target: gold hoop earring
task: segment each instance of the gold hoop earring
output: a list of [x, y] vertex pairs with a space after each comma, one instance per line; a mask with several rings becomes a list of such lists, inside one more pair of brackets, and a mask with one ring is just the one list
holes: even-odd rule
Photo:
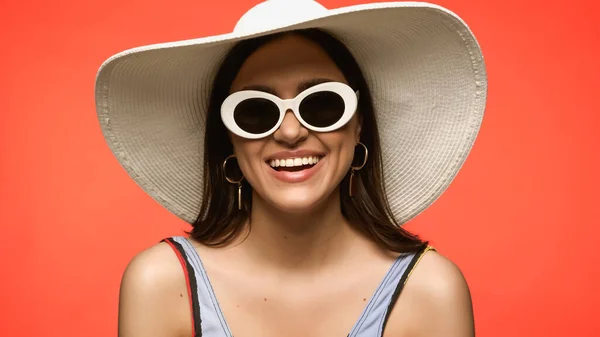
[[242, 210], [242, 182], [244, 179], [243, 175], [238, 181], [231, 179], [227, 176], [226, 164], [227, 166], [227, 161], [232, 158], [236, 158], [235, 155], [229, 155], [224, 161], [222, 166], [225, 179], [230, 183], [239, 185], [238, 186], [238, 210]]
[[351, 170], [349, 182], [349, 195], [352, 197], [356, 195], [356, 181], [354, 176], [356, 171], [358, 171], [364, 167], [367, 161], [368, 155], [368, 148], [362, 142], [358, 142], [358, 145], [361, 145], [364, 149], [364, 156], [362, 164], [359, 166], [351, 166]]

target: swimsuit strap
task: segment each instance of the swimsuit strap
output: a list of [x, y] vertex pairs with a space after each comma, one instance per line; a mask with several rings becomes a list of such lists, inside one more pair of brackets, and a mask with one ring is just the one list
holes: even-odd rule
[[388, 272], [385, 276], [358, 320], [355, 324], [348, 337], [378, 337], [382, 336], [390, 314], [408, 278], [421, 257], [429, 250], [433, 250], [431, 246], [426, 246], [415, 252], [401, 254], [396, 260]]
[[193, 331], [192, 336], [197, 337], [205, 336], [210, 337], [233, 337], [227, 325], [204, 267], [196, 250], [187, 238], [180, 236], [175, 236], [162, 240], [173, 248], [179, 258], [186, 276], [186, 280], [192, 308]]

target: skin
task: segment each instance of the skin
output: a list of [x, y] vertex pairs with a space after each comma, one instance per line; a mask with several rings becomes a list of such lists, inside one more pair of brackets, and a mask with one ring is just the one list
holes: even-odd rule
[[[328, 133], [314, 133], [304, 128], [289, 111], [280, 127], [272, 136], [258, 140], [248, 140], [230, 135], [240, 167], [253, 189], [252, 229], [226, 248], [210, 248], [195, 242], [229, 326], [236, 337], [314, 336], [346, 336], [349, 332], [397, 255], [383, 249], [353, 230], [341, 214], [338, 185], [348, 170], [361, 129], [358, 113], [344, 128]], [[131, 260], [123, 276], [119, 306], [119, 337], [191, 336], [191, 314], [185, 280], [178, 260], [170, 247], [162, 243], [142, 251]], [[474, 336], [473, 314], [468, 286], [462, 274], [455, 264], [437, 252], [429, 251], [417, 264], [390, 316], [384, 336], [461, 337]], [[233, 84], [232, 91], [258, 86], [269, 88], [282, 98], [294, 98], [299, 92], [298, 85], [317, 78], [345, 82], [344, 76], [324, 52], [315, 43], [292, 35], [269, 43], [258, 50], [246, 61]], [[311, 179], [302, 183], [284, 183], [273, 178], [264, 160], [278, 151], [306, 149], [323, 153], [322, 166]]]

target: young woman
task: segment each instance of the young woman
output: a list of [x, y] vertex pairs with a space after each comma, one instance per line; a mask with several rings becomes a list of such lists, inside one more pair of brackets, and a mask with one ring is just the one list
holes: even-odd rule
[[102, 66], [97, 81], [98, 111], [105, 135], [118, 160], [147, 192], [193, 227], [188, 235], [168, 238], [133, 257], [122, 279], [119, 313], [119, 336], [176, 336], [234, 337], [324, 336], [474, 336], [474, 322], [467, 283], [456, 265], [400, 226], [432, 203], [443, 191], [457, 173], [473, 143], [482, 118], [486, 92], [485, 69], [477, 43], [466, 26], [453, 14], [435, 5], [394, 3], [357, 6], [328, 11], [313, 1], [268, 1], [255, 7], [242, 18], [231, 35], [138, 48], [113, 57]]

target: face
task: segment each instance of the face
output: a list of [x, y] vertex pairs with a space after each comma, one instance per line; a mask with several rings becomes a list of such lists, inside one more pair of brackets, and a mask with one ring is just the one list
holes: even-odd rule
[[[341, 128], [330, 132], [315, 132], [306, 128], [301, 124], [292, 111], [288, 109], [279, 128], [272, 134], [264, 138], [256, 139], [246, 139], [230, 133], [236, 157], [245, 178], [253, 188], [254, 192], [253, 198], [260, 198], [267, 203], [286, 212], [305, 212], [315, 208], [338, 193], [338, 185], [350, 168], [354, 152], [354, 148], [360, 138], [359, 114], [355, 113], [351, 120]], [[303, 90], [312, 85], [325, 81], [331, 81], [347, 83], [343, 74], [320, 46], [309, 40], [299, 36], [289, 35], [264, 45], [248, 58], [240, 70], [232, 85], [231, 93], [250, 88], [271, 93], [282, 99], [293, 99]], [[282, 162], [287, 163], [284, 168]]]

